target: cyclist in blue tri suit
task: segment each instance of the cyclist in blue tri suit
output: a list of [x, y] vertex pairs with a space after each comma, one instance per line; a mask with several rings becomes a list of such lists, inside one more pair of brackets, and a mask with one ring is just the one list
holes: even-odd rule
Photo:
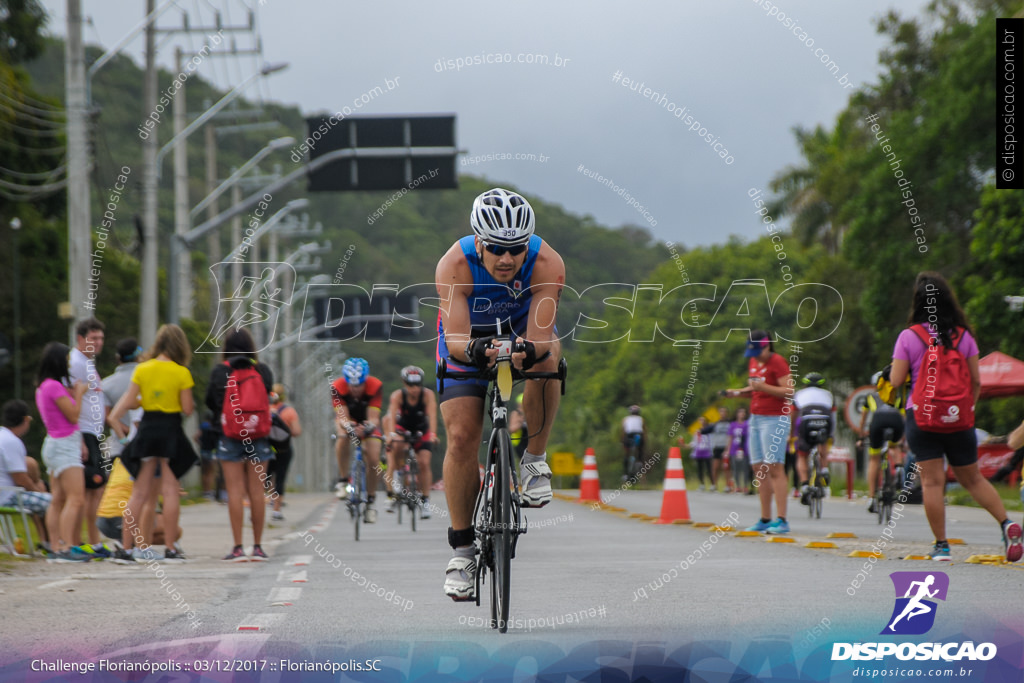
[[[558, 304], [565, 278], [564, 262], [554, 249], [534, 233], [535, 217], [531, 206], [520, 194], [495, 188], [476, 197], [469, 218], [474, 234], [462, 238], [440, 259], [435, 273], [440, 302], [438, 326], [437, 362], [445, 358], [451, 371], [470, 371], [494, 366], [498, 350], [491, 345], [495, 335], [511, 333], [517, 343], [525, 343], [526, 351], [512, 354], [512, 363], [517, 369], [556, 372], [561, 353], [555, 322]], [[475, 558], [473, 510], [480, 483], [478, 448], [483, 432], [484, 399], [488, 383], [482, 380], [446, 380], [444, 393], [439, 396], [448, 442], [443, 465], [446, 496], [452, 522], [448, 534], [453, 556], [446, 569], [444, 593], [456, 601], [475, 600]], [[561, 383], [556, 380], [526, 381], [523, 401], [526, 423], [530, 426], [529, 445], [520, 465], [521, 500], [526, 507], [541, 507], [551, 501], [551, 471], [546, 462], [546, 446], [559, 403]]]

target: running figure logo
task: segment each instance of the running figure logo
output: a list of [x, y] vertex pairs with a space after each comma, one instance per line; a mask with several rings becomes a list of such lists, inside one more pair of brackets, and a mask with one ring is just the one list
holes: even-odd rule
[[931, 599], [946, 600], [950, 580], [944, 572], [894, 572], [889, 575], [894, 584], [896, 596], [895, 605], [887, 626], [880, 634], [918, 635], [923, 634], [932, 628], [935, 619], [937, 604]]
[[[243, 276], [238, 284], [230, 282], [231, 262], [224, 262], [210, 267], [220, 294], [218, 308], [209, 335], [199, 347], [195, 353], [219, 353], [224, 337], [233, 330], [247, 327], [257, 342], [257, 352], [264, 350], [273, 341], [281, 308], [290, 304], [295, 285], [295, 271], [291, 264], [282, 262], [270, 262], [246, 264], [254, 275]], [[288, 278], [282, 278], [287, 270]]]

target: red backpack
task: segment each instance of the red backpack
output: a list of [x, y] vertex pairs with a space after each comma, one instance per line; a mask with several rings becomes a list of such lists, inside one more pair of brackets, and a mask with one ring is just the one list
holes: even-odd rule
[[256, 439], [267, 437], [270, 433], [272, 422], [268, 394], [261, 375], [254, 364], [242, 368], [230, 370], [225, 393], [221, 417], [221, 423], [224, 436], [240, 441], [247, 438]]
[[965, 430], [974, 427], [974, 403], [972, 381], [966, 358], [961, 353], [958, 348], [965, 330], [958, 328], [954, 331], [952, 348], [945, 347], [920, 324], [910, 327], [928, 347], [920, 367], [912, 394], [915, 423], [924, 431], [946, 433]]

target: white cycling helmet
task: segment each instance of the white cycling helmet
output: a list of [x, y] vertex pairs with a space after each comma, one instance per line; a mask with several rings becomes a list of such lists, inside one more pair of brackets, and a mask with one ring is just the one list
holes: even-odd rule
[[483, 193], [476, 198], [471, 211], [470, 221], [474, 234], [487, 244], [506, 246], [514, 246], [527, 243], [534, 232], [535, 226], [534, 212], [528, 201], [519, 194], [499, 188], [494, 188]]

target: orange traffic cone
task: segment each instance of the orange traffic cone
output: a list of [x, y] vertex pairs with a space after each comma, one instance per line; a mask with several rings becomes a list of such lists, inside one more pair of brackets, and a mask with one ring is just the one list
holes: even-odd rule
[[585, 452], [583, 469], [580, 486], [580, 496], [577, 502], [601, 502], [600, 489], [600, 485], [596, 460], [596, 456], [592, 448], [587, 448]]
[[664, 494], [660, 517], [655, 523], [660, 524], [666, 524], [678, 521], [691, 522], [686, 490], [685, 479], [680, 450], [678, 447], [670, 447], [664, 482]]

